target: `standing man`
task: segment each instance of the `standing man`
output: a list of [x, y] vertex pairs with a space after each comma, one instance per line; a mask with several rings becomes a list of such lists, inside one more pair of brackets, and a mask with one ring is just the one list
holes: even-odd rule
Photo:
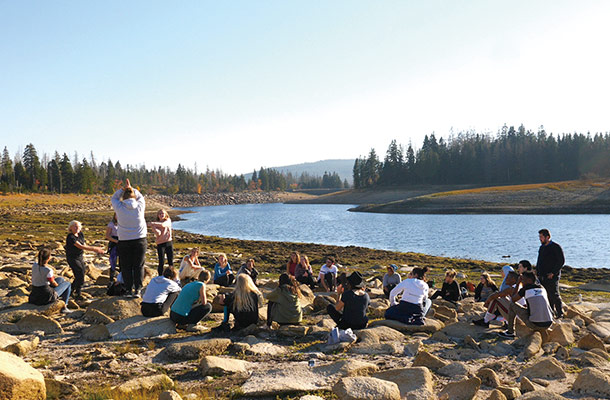
[[563, 318], [562, 302], [559, 291], [559, 282], [561, 271], [565, 261], [563, 251], [560, 245], [551, 240], [551, 235], [548, 229], [541, 229], [539, 232], [539, 239], [541, 243], [539, 250], [536, 266], [536, 270], [538, 278], [541, 284], [546, 290], [551, 309], [555, 312], [556, 318]]
[[147, 225], [144, 217], [145, 209], [145, 200], [141, 193], [130, 185], [129, 179], [127, 179], [125, 187], [117, 190], [111, 199], [112, 205], [117, 216], [118, 222], [117, 233], [118, 231], [118, 253], [120, 261], [120, 266], [122, 275], [127, 292], [127, 296], [134, 297], [132, 296], [140, 297], [140, 291], [142, 287], [142, 278], [147, 246]]

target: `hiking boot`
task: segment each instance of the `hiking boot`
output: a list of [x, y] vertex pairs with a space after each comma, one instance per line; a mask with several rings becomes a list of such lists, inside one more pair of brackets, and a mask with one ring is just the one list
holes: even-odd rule
[[503, 331], [497, 334], [500, 336], [504, 338], [513, 339], [515, 338], [515, 334], [514, 332], [507, 329], [508, 330]]
[[478, 320], [473, 320], [472, 322], [474, 325], [488, 328], [489, 326], [489, 322], [485, 322], [484, 319], [476, 319]]
[[231, 328], [229, 323], [227, 322], [223, 322], [218, 326], [211, 329], [213, 333], [214, 332], [229, 332]]

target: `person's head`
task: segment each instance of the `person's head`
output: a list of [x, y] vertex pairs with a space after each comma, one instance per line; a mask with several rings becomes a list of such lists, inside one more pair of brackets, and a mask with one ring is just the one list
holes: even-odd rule
[[410, 274], [414, 279], [425, 280], [427, 272], [428, 272], [428, 267], [426, 266], [424, 267], [417, 267], [413, 268]]
[[168, 279], [172, 280], [176, 280], [177, 276], [177, 273], [175, 269], [171, 267], [166, 267], [163, 271], [162, 276]]
[[533, 268], [531, 264], [528, 260], [521, 260], [518, 265], [517, 268], [518, 273], [521, 274], [527, 271], [533, 271]]
[[447, 269], [445, 275], [445, 282], [447, 283], [451, 283], [454, 281], [457, 274], [455, 270], [453, 269]]
[[81, 222], [77, 221], [78, 220], [74, 220], [69, 223], [69, 227], [68, 228], [69, 232], [76, 235], [77, 234], [82, 230], [82, 226]]
[[195, 247], [196, 248], [191, 248], [189, 255], [191, 259], [197, 258], [199, 255], [199, 248]]
[[301, 255], [300, 260], [301, 265], [305, 267], [309, 267], [309, 261], [308, 256], [304, 255]]
[[536, 277], [534, 273], [529, 271], [525, 271], [521, 276], [522, 278], [522, 282], [525, 284], [534, 284], [536, 281]]
[[326, 259], [326, 265], [328, 266], [332, 266], [335, 262], [335, 258], [332, 256], [328, 256]]
[[298, 264], [300, 261], [300, 254], [296, 251], [295, 251], [290, 254], [290, 262], [295, 263], [293, 264]]
[[136, 196], [133, 188], [132, 187], [128, 187], [126, 188], [125, 188], [123, 193], [122, 196], [122, 200], [126, 200], [128, 199], [135, 198]]
[[47, 264], [50, 259], [51, 255], [51, 251], [48, 247], [44, 247], [38, 252], [37, 257], [37, 262], [39, 266], [41, 266]]
[[539, 239], [541, 243], [541, 244], [545, 245], [549, 243], [551, 238], [551, 235], [549, 230], [547, 229], [542, 229], [538, 231], [539, 235]]
[[220, 253], [217, 258], [218, 263], [220, 266], [224, 268], [227, 264], [228, 262], [227, 257], [225, 253]]
[[117, 216], [115, 212], [113, 215], [112, 222], [115, 224], [119, 223], [118, 222]]
[[481, 275], [481, 283], [486, 286], [488, 287], [492, 285], [495, 285], [495, 283], [489, 274], [490, 273], [484, 272]]
[[211, 275], [209, 271], [205, 269], [204, 269], [199, 273], [198, 280], [205, 283], [207, 283], [210, 279]]
[[295, 278], [292, 276], [286, 273], [282, 273], [279, 278], [279, 283], [280, 287], [283, 287], [288, 290], [293, 294], [298, 294], [299, 292], [299, 286]]
[[166, 210], [162, 209], [157, 212], [157, 221], [161, 222], [169, 219], [169, 215]]
[[344, 271], [337, 276], [337, 285], [342, 287], [345, 288], [347, 284], [347, 275]]
[[353, 273], [348, 276], [346, 281], [347, 285], [346, 284], [346, 289], [351, 290], [364, 288], [365, 284], [361, 274], [357, 271], [354, 271]]
[[255, 266], [255, 260], [252, 258], [251, 258], [246, 261], [246, 267], [248, 270], [252, 270]]
[[235, 301], [233, 306], [235, 310], [240, 311], [248, 310], [252, 310], [256, 308], [256, 305], [254, 301], [251, 296], [251, 292], [260, 295], [260, 292], [249, 275], [245, 274], [239, 274], [236, 279], [235, 288], [233, 292]]
[[393, 275], [397, 270], [398, 269], [397, 265], [393, 264], [391, 264], [387, 267], [387, 271], [388, 275]]
[[505, 284], [511, 286], [515, 285], [518, 281], [519, 277], [519, 274], [515, 271], [509, 271], [506, 276], [505, 279]]

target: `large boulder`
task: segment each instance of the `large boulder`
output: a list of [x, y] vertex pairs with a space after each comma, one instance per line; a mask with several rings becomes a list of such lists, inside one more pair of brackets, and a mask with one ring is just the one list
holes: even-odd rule
[[204, 355], [221, 355], [231, 344], [231, 340], [227, 338], [217, 338], [215, 339], [189, 340], [189, 341], [173, 343], [166, 347], [164, 351], [166, 355], [175, 360], [190, 360], [197, 359]]
[[17, 343], [14, 343], [6, 347], [5, 351], [12, 353], [18, 356], [22, 357], [26, 355], [30, 352], [38, 347], [40, 340], [38, 336], [34, 336], [31, 340], [23, 340]]
[[453, 379], [466, 377], [470, 374], [470, 370], [466, 364], [458, 361], [456, 361], [438, 369], [437, 374], [447, 377], [449, 377]]
[[553, 328], [547, 331], [547, 338], [544, 342], [556, 342], [563, 346], [571, 345], [574, 341], [574, 337], [572, 327], [572, 325], [567, 323], [558, 323], [553, 326]]
[[456, 382], [452, 382], [447, 384], [439, 394], [439, 399], [454, 400], [470, 400], [474, 398], [478, 391], [481, 385], [481, 380], [475, 376], [474, 378], [466, 379]]
[[476, 376], [480, 378], [482, 385], [487, 386], [492, 388], [496, 388], [501, 385], [500, 379], [499, 378], [495, 371], [489, 368], [482, 368], [477, 372]]
[[59, 334], [63, 333], [63, 329], [59, 323], [53, 319], [43, 315], [33, 314], [28, 314], [19, 320], [16, 324], [20, 332], [25, 333], [31, 333], [37, 331], [42, 331], [46, 334]]
[[400, 342], [404, 340], [405, 336], [404, 334], [397, 330], [386, 326], [377, 326], [366, 329], [359, 330], [355, 331], [356, 336], [357, 336], [360, 343], [377, 343], [389, 341], [393, 341]]
[[533, 357], [538, 354], [541, 350], [542, 342], [542, 335], [538, 332], [534, 332], [533, 334], [524, 338], [524, 342], [525, 346], [523, 352], [524, 358], [528, 359]]
[[596, 322], [587, 326], [588, 330], [596, 335], [600, 338], [606, 343], [610, 343], [610, 322], [601, 321], [603, 322]]
[[43, 375], [20, 358], [12, 354], [6, 352], [0, 351], [0, 400], [42, 400], [46, 399], [46, 388]]
[[562, 379], [566, 377], [564, 369], [560, 363], [556, 359], [551, 357], [546, 358], [542, 359], [530, 367], [526, 368], [522, 371], [521, 376], [525, 376], [531, 379], [535, 378], [552, 379]]
[[359, 400], [363, 399], [374, 400], [400, 400], [401, 396], [397, 385], [392, 382], [370, 377], [346, 377], [339, 380], [332, 388], [333, 393], [343, 400]]
[[114, 320], [100, 311], [95, 309], [88, 308], [83, 316], [83, 320], [88, 323], [95, 324], [109, 324], [115, 322]]
[[140, 304], [141, 300], [137, 298], [111, 297], [97, 300], [93, 302], [89, 305], [88, 309], [97, 310], [115, 320], [119, 320], [139, 315], [141, 315]]
[[153, 318], [149, 318], [139, 315], [138, 315], [111, 323], [107, 326], [113, 340], [128, 340], [145, 338], [158, 337], [176, 333], [176, 324], [167, 317], [162, 316]]
[[434, 371], [435, 371], [448, 365], [450, 363], [426, 351], [420, 351], [413, 362], [412, 367], [417, 367], [419, 366], [426, 367]]
[[241, 374], [247, 374], [247, 370], [250, 364], [249, 362], [237, 359], [217, 357], [218, 356], [204, 356], [200, 363], [200, 371], [203, 376], [214, 375]]
[[573, 384], [572, 389], [577, 392], [584, 394], [598, 396], [605, 398], [610, 398], [610, 376], [606, 373], [594, 368], [584, 368], [579, 374]]
[[2, 332], [0, 332], [0, 350], [4, 350], [7, 346], [14, 344], [19, 343], [19, 339], [9, 334]]
[[132, 379], [112, 388], [112, 389], [125, 395], [128, 395], [135, 392], [148, 392], [161, 389], [169, 389], [174, 387], [174, 382], [166, 374], [156, 374], [158, 375], [146, 376]]
[[108, 340], [111, 336], [108, 329], [106, 325], [102, 324], [97, 324], [86, 328], [82, 331], [81, 335], [83, 339], [93, 342]]
[[404, 333], [416, 333], [420, 332], [429, 333], [433, 333], [443, 329], [444, 325], [443, 323], [437, 320], [429, 318], [426, 318], [424, 324], [425, 325], [411, 325], [405, 324], [401, 322], [393, 320], [377, 320], [370, 323], [368, 327], [386, 326], [394, 329]]
[[373, 377], [393, 382], [397, 384], [403, 399], [412, 400], [428, 400], [434, 397], [434, 385], [433, 376], [429, 369], [425, 367], [414, 367], [412, 368], [404, 368], [392, 369], [376, 373]]
[[597, 337], [597, 336], [592, 333], [589, 333], [584, 336], [578, 341], [578, 348], [586, 350], [590, 350], [596, 348], [602, 349], [602, 350], [606, 351], [605, 347], [604, 342]]

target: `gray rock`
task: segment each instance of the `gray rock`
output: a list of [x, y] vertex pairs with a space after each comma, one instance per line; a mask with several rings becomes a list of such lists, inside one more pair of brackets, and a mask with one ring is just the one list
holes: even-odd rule
[[467, 379], [457, 382], [452, 382], [446, 385], [440, 393], [439, 395], [439, 399], [464, 400], [470, 400], [474, 398], [479, 389], [481, 384], [481, 380], [476, 377]]
[[592, 333], [589, 333], [584, 336], [578, 341], [578, 348], [586, 350], [590, 350], [596, 348], [601, 349], [605, 351], [605, 346], [602, 340]]
[[587, 326], [588, 330], [596, 335], [600, 338], [606, 343], [610, 343], [610, 322], [596, 322]]
[[446, 326], [440, 331], [444, 333], [448, 336], [453, 338], [462, 339], [462, 340], [469, 336], [474, 339], [479, 340], [486, 334], [486, 329], [466, 322], [458, 322]]
[[0, 351], [0, 398], [10, 400], [14, 399], [19, 400], [42, 400], [46, 399], [46, 387], [43, 375], [20, 358], [8, 352]]
[[165, 391], [161, 393], [160, 394], [158, 400], [182, 400], [182, 397], [176, 392], [172, 390], [168, 390], [170, 391]]
[[250, 365], [249, 362], [237, 359], [229, 358], [225, 358], [214, 356], [204, 356], [200, 363], [200, 371], [203, 376], [214, 375], [241, 374], [245, 375]]
[[550, 391], [542, 389], [544, 390], [538, 390], [531, 392], [525, 394], [519, 397], [518, 400], [565, 400], [566, 398], [560, 395]]
[[204, 355], [218, 355], [223, 353], [228, 348], [231, 343], [231, 339], [221, 338], [216, 339], [190, 340], [189, 341], [173, 343], [166, 347], [164, 351], [170, 358], [178, 360], [188, 360], [197, 359]]
[[404, 346], [404, 353], [405, 355], [414, 357], [417, 355], [422, 344], [422, 342], [418, 340], [414, 342], [408, 343]]
[[158, 337], [176, 333], [176, 324], [167, 317], [162, 316], [153, 318], [148, 318], [140, 315], [117, 321], [108, 325], [108, 329], [113, 340], [128, 340], [145, 338]]
[[140, 306], [141, 299], [136, 298], [111, 297], [107, 298], [104, 298], [94, 301], [89, 305], [88, 309], [97, 310], [115, 320], [119, 320], [141, 315]]
[[97, 324], [84, 329], [81, 334], [81, 335], [85, 340], [94, 342], [99, 341], [103, 341], [109, 339], [111, 336], [107, 327], [103, 324]]
[[499, 378], [495, 371], [489, 368], [481, 368], [476, 375], [481, 379], [481, 383], [486, 386], [493, 388], [497, 388], [501, 383]]
[[110, 324], [116, 321], [100, 311], [95, 309], [88, 308], [85, 312], [83, 316], [83, 320], [91, 324]]
[[552, 329], [547, 331], [548, 338], [544, 341], [549, 342], [556, 342], [563, 346], [571, 345], [574, 341], [574, 337], [572, 328], [571, 324], [565, 323], [559, 323], [554, 325]]
[[385, 354], [389, 355], [394, 354], [401, 354], [404, 348], [400, 342], [386, 342], [382, 343], [358, 343], [348, 349], [349, 353], [358, 354], [367, 354], [371, 355], [378, 354]]
[[8, 346], [3, 350], [14, 354], [18, 356], [22, 357], [26, 355], [33, 350], [37, 348], [40, 340], [37, 336], [30, 340], [23, 340], [17, 343], [14, 343]]
[[520, 390], [517, 388], [506, 386], [498, 386], [497, 389], [505, 396], [507, 400], [513, 400], [519, 397], [521, 394]]
[[591, 351], [588, 351], [574, 358], [579, 366], [584, 367], [592, 367], [603, 368], [609, 366], [610, 364], [608, 360], [608, 355], [602, 356]]
[[390, 320], [380, 320], [374, 321], [369, 324], [369, 327], [386, 326], [392, 328], [401, 332], [410, 333], [422, 332], [427, 333], [433, 333], [443, 329], [444, 325], [443, 323], [437, 320], [429, 318], [426, 318], [424, 325], [409, 325], [402, 323], [398, 321]]
[[547, 357], [542, 359], [533, 365], [527, 368], [525, 368], [521, 374], [521, 376], [525, 376], [531, 379], [534, 378], [543, 378], [562, 379], [566, 377], [565, 372], [562, 366], [558, 361], [551, 357]]
[[55, 320], [43, 315], [32, 314], [28, 314], [17, 322], [17, 326], [20, 332], [25, 333], [31, 333], [37, 331], [42, 331], [46, 334], [60, 334], [64, 332], [60, 324]]
[[339, 380], [332, 388], [333, 393], [343, 400], [359, 400], [363, 399], [374, 400], [401, 400], [400, 392], [397, 385], [392, 382], [370, 377], [347, 377]]
[[420, 351], [413, 362], [412, 367], [423, 366], [435, 371], [448, 365], [448, 362], [426, 351]]
[[594, 368], [584, 368], [579, 374], [573, 384], [572, 389], [576, 392], [589, 395], [602, 396], [607, 398], [610, 397], [610, 376], [606, 373]]
[[0, 350], [4, 350], [7, 346], [14, 344], [19, 343], [19, 339], [9, 334], [2, 332], [0, 332]]
[[111, 389], [115, 390], [123, 394], [128, 394], [139, 391], [149, 392], [154, 390], [172, 388], [174, 387], [174, 383], [166, 374], [156, 374], [158, 375], [146, 376], [132, 379], [117, 386]]
[[387, 326], [378, 326], [360, 330], [355, 331], [356, 336], [357, 336], [360, 343], [378, 343], [382, 342], [391, 341], [400, 342], [404, 340], [405, 336], [402, 332]]
[[523, 352], [523, 356], [527, 359], [531, 358], [535, 356], [540, 352], [542, 343], [542, 335], [538, 332], [534, 332], [533, 334], [525, 338], [525, 346]]
[[460, 362], [453, 362], [438, 369], [437, 372], [440, 375], [453, 378], [453, 379], [458, 378], [462, 378], [469, 375], [470, 371], [468, 367], [464, 363]]
[[412, 368], [404, 368], [392, 369], [376, 373], [373, 377], [393, 382], [397, 384], [403, 399], [412, 400], [428, 400], [433, 398], [434, 386], [433, 376], [429, 369], [425, 367], [414, 367]]

